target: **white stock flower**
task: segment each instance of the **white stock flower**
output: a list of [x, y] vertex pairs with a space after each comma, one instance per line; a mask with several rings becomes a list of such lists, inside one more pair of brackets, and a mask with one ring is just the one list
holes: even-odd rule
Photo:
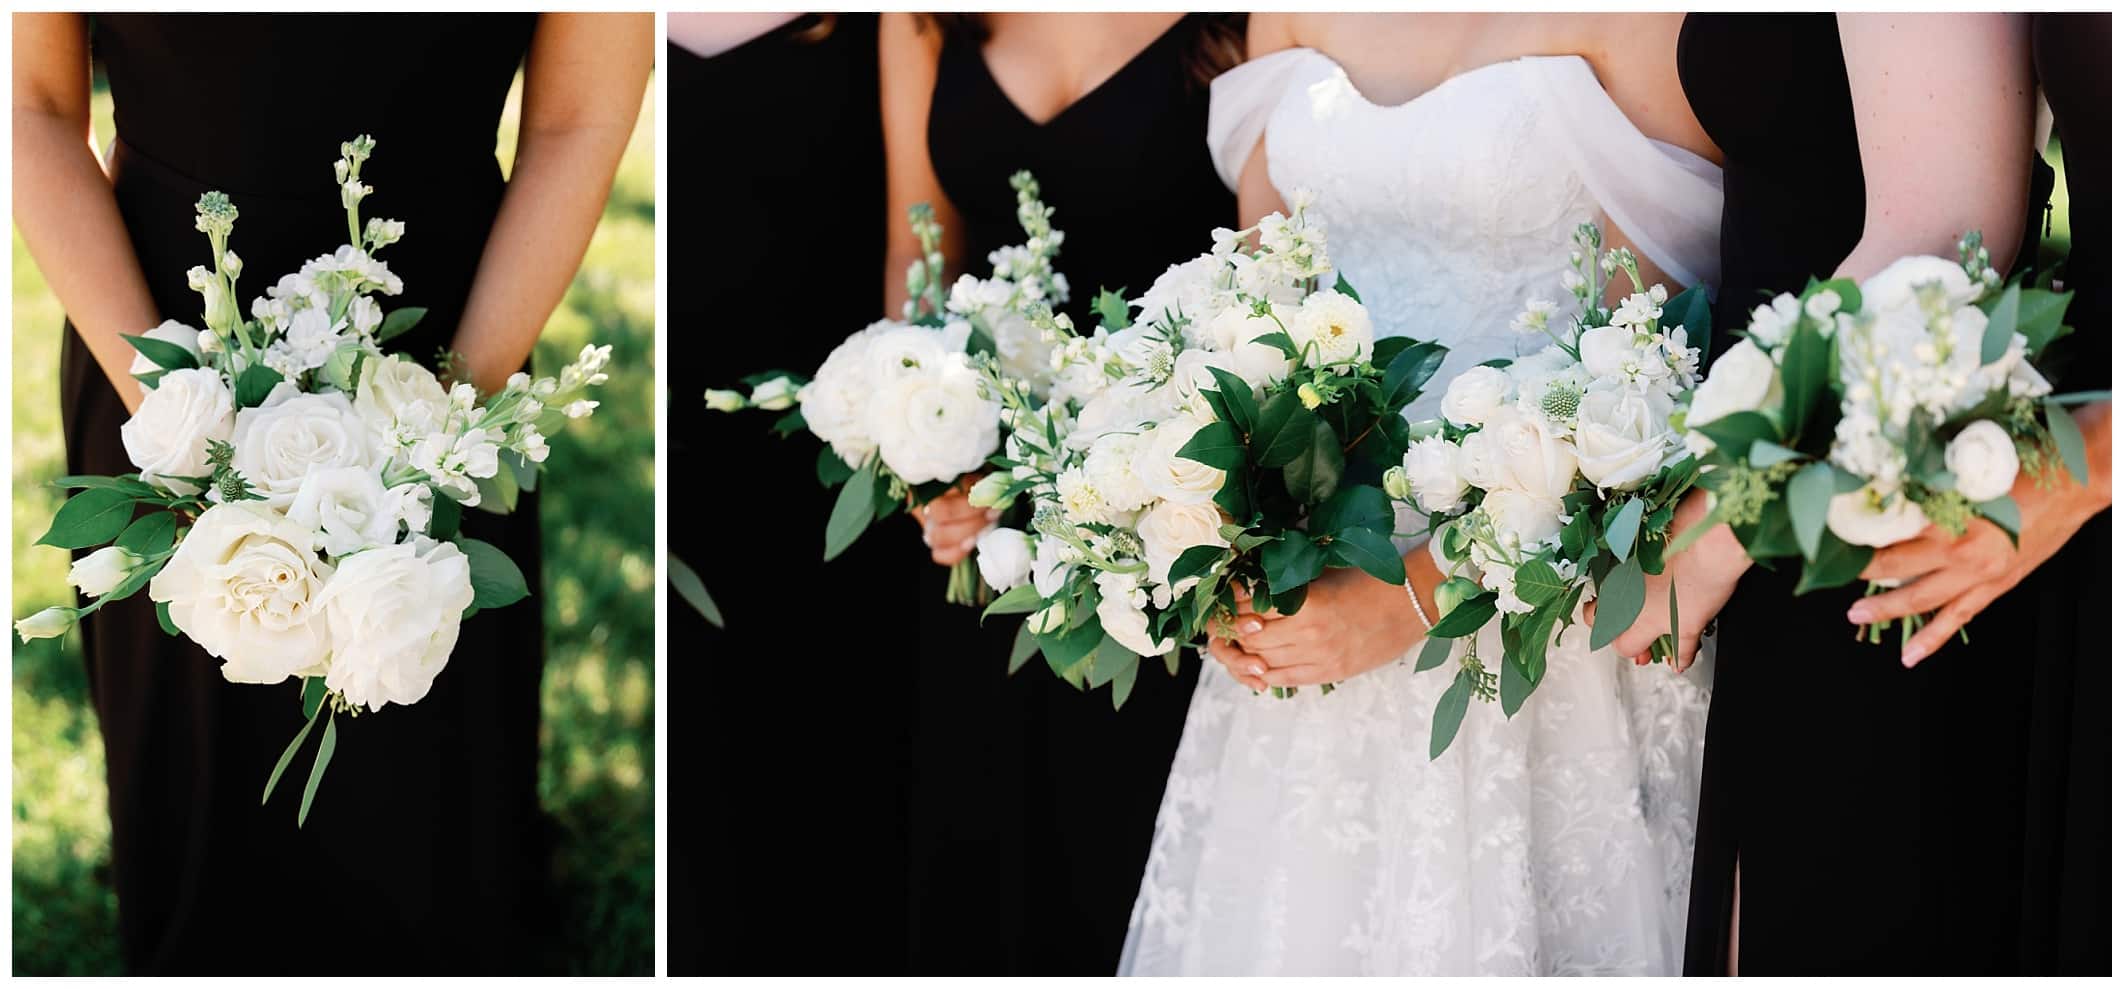
[[1962, 429], [1947, 446], [1945, 456], [1948, 469], [1955, 475], [1955, 489], [1972, 502], [1980, 503], [2006, 496], [2011, 490], [2021, 470], [2014, 441], [2002, 427], [1990, 420], [1977, 420]]
[[462, 614], [474, 602], [469, 560], [456, 545], [416, 536], [407, 542], [363, 551], [345, 559], [327, 582], [318, 604], [335, 646], [325, 685], [342, 694], [349, 704], [374, 711], [390, 703], [413, 704], [427, 695], [436, 676], [443, 670], [458, 639]]
[[314, 531], [313, 547], [336, 559], [363, 549], [395, 543], [402, 514], [398, 498], [386, 490], [374, 469], [363, 467], [332, 467], [312, 471], [303, 479], [287, 510], [289, 520]]
[[1661, 391], [1646, 392], [1613, 385], [1591, 390], [1580, 399], [1577, 430], [1574, 437], [1579, 471], [1601, 491], [1631, 488], [1655, 473], [1668, 455], [1673, 439], [1669, 422], [1674, 403]]
[[196, 492], [197, 487], [187, 482], [170, 481], [175, 477], [202, 477], [209, 473], [208, 442], [229, 439], [235, 426], [234, 399], [218, 372], [203, 367], [169, 372], [145, 395], [139, 409], [121, 428], [121, 440], [133, 465], [138, 468], [143, 482], [162, 483], [182, 493]]
[[1411, 443], [1401, 464], [1406, 483], [1418, 505], [1428, 512], [1451, 512], [1459, 506], [1467, 492], [1468, 480], [1460, 473], [1458, 456], [1455, 447], [1442, 436], [1435, 434]]
[[[168, 320], [142, 334], [147, 338], [180, 346], [196, 358], [200, 355], [201, 337], [204, 332], [174, 320]], [[128, 370], [129, 374], [140, 375], [152, 373], [162, 368], [142, 354], [135, 352]]]
[[407, 451], [406, 460], [410, 466], [427, 474], [429, 479], [454, 500], [467, 507], [476, 507], [481, 500], [476, 480], [495, 476], [499, 469], [498, 454], [504, 435], [492, 429], [469, 429], [460, 434], [434, 433], [416, 443]]
[[1875, 484], [1857, 490], [1833, 496], [1828, 505], [1826, 522], [1830, 531], [1845, 542], [1857, 546], [1886, 547], [1915, 537], [1929, 523], [1923, 510], [1896, 490], [1884, 490]]
[[1224, 471], [1182, 456], [1179, 452], [1203, 426], [1189, 417], [1177, 417], [1161, 423], [1147, 434], [1138, 449], [1135, 466], [1137, 476], [1150, 493], [1164, 500], [1186, 504], [1199, 504], [1211, 501], [1225, 483]]
[[149, 598], [166, 605], [172, 623], [203, 650], [223, 660], [222, 673], [229, 682], [271, 684], [293, 676], [321, 673], [334, 649], [319, 612], [319, 598], [334, 569], [311, 551], [312, 532], [257, 500], [211, 506], [194, 522], [163, 569], [148, 583]]
[[983, 580], [997, 592], [1006, 592], [1026, 584], [1030, 578], [1033, 563], [1031, 538], [1021, 530], [1005, 527], [996, 527], [980, 536], [976, 545], [976, 562]]
[[1483, 424], [1494, 411], [1504, 406], [1513, 392], [1513, 380], [1499, 368], [1477, 365], [1454, 377], [1448, 385], [1441, 403], [1441, 413], [1448, 421], [1463, 427]]
[[290, 382], [283, 382], [272, 390], [262, 405], [236, 412], [231, 442], [235, 449], [230, 464], [271, 507], [286, 510], [310, 471], [338, 467], [374, 468], [377, 464], [369, 427], [343, 392], [303, 393]]
[[141, 557], [124, 548], [114, 545], [104, 547], [72, 563], [68, 573], [68, 582], [85, 596], [98, 597], [108, 593], [124, 582], [144, 562]]

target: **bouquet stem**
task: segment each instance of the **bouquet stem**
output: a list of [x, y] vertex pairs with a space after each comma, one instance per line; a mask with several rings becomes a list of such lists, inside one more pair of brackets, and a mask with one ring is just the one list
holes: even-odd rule
[[952, 565], [947, 587], [946, 599], [949, 604], [972, 606], [985, 606], [990, 600], [987, 586], [980, 576], [975, 560], [971, 555]]

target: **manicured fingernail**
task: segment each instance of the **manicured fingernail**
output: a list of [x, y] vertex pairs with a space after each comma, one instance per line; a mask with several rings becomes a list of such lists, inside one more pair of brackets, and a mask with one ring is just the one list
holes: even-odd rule
[[1875, 620], [1871, 609], [1863, 605], [1854, 605], [1847, 612], [1847, 619], [1854, 624], [1870, 624]]
[[1249, 619], [1240, 623], [1239, 629], [1242, 634], [1252, 634], [1257, 633], [1262, 630], [1263, 626], [1259, 621]]
[[1907, 668], [1913, 668], [1923, 657], [1923, 651], [1918, 646], [1908, 646], [1901, 652], [1901, 662]]
[[967, 551], [971, 551], [975, 549], [979, 540], [979, 536], [974, 537], [969, 537], [960, 544], [961, 549]]
[[1264, 666], [1258, 663], [1248, 666], [1248, 672], [1252, 675], [1259, 677], [1265, 675], [1266, 670]]

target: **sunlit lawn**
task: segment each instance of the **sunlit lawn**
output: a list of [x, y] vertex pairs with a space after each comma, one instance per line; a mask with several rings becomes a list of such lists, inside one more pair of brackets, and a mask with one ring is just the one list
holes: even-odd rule
[[[538, 345], [537, 367], [552, 374], [589, 340], [613, 344], [614, 368], [597, 414], [554, 439], [542, 490], [545, 560], [542, 589], [547, 645], [540, 791], [562, 835], [553, 878], [565, 911], [545, 966], [556, 973], [649, 975], [653, 967], [653, 455], [654, 199], [653, 108], [645, 105], [585, 264]], [[101, 748], [78, 651], [78, 636], [14, 646], [13, 964], [15, 974], [109, 974], [119, 970]], [[30, 547], [58, 504], [57, 493], [44, 485], [65, 467], [56, 386], [62, 315], [17, 235], [13, 240], [14, 414], [13, 609], [17, 616], [69, 599], [64, 552]], [[498, 145], [506, 162], [514, 143], [517, 95], [513, 93]], [[99, 87], [95, 112], [100, 139], [110, 137], [109, 100]]]

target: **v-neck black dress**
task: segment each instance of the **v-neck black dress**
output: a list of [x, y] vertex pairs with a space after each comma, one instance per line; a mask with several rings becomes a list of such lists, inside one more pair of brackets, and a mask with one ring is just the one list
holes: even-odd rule
[[[1153, 662], [1141, 673], [1124, 708], [1116, 713], [1105, 690], [1080, 694], [1035, 663], [1006, 678], [1014, 622], [994, 621], [979, 629], [971, 611], [944, 604], [944, 569], [930, 566], [921, 575], [912, 873], [913, 969], [919, 973], [1112, 974], [1118, 962], [1158, 808], [1200, 663], [1190, 654], [1173, 677]], [[1018, 169], [1032, 170], [1066, 240], [1057, 263], [1073, 289], [1069, 310], [1080, 326], [1091, 326], [1090, 303], [1102, 286], [1137, 295], [1168, 267], [1205, 250], [1213, 227], [1234, 225], [1236, 201], [1217, 176], [1205, 143], [1209, 89], [1186, 65], [1209, 15], [1186, 15], [1110, 78], [1044, 125], [1032, 122], [999, 88], [975, 42], [949, 36], [941, 53], [928, 128], [930, 156], [945, 193], [966, 227], [965, 270], [986, 275], [988, 252], [1023, 240], [1008, 179]]]
[[[2069, 785], [2082, 758], [2106, 759], [2106, 718], [2099, 741], [2076, 737], [2074, 704], [2107, 704], [2108, 571], [2086, 552], [2107, 547], [2106, 513], [2061, 553], [1968, 624], [1969, 644], [1952, 643], [1914, 670], [1901, 667], [1897, 644], [1858, 644], [1844, 615], [1858, 589], [1792, 595], [1796, 573], [1752, 569], [1719, 619], [1718, 676], [1707, 739], [1686, 972], [1723, 974], [1736, 858], [1744, 875], [1740, 957], [1745, 974], [1980, 973], [2081, 971], [2095, 958], [2070, 954], [2092, 912], [2107, 931], [2107, 904], [2072, 877], [2087, 864], [2058, 853], [2084, 845], [2079, 832], [2108, 830], [2106, 775], [2097, 805]], [[1857, 243], [1864, 220], [1865, 183], [1839, 35], [1832, 15], [1691, 15], [1679, 35], [1679, 72], [1691, 106], [1726, 158], [1719, 327], [1740, 328], [1765, 294], [1801, 288], [1808, 275], [1828, 275]], [[2021, 259], [2001, 270], [2025, 271], [2034, 257], [2050, 171], [2035, 163]], [[2106, 313], [2080, 332], [2105, 335]], [[2106, 211], [2106, 174], [2095, 202]]]
[[[297, 687], [226, 684], [216, 661], [186, 640], [163, 635], [145, 593], [102, 609], [81, 626], [90, 686], [106, 751], [120, 948], [134, 973], [516, 973], [538, 967], [548, 839], [536, 792], [543, 632], [538, 598], [466, 621], [449, 665], [422, 702], [341, 722], [336, 756], [305, 828], [294, 822], [301, 786], [284, 781], [265, 807], [258, 798], [276, 759], [301, 726]], [[408, 236], [382, 256], [407, 287], [393, 305], [428, 307], [426, 320], [392, 347], [426, 360], [451, 339], [505, 186], [493, 149], [504, 100], [536, 28], [536, 15], [96, 15], [91, 44], [107, 70], [118, 136], [110, 161], [119, 208], [160, 314], [198, 325], [202, 302], [186, 283], [186, 268], [208, 261], [206, 239], [193, 228], [193, 202], [209, 188], [227, 192], [241, 213], [230, 247], [245, 260], [244, 304], [278, 277], [345, 241], [345, 215], [329, 182], [340, 141], [368, 132], [379, 146], [363, 177], [377, 188], [364, 213], [405, 220]], [[69, 472], [112, 475], [132, 470], [118, 433], [127, 411], [78, 335], [68, 329], [59, 369]], [[466, 531], [503, 547], [537, 586], [540, 560], [537, 498], [529, 496], [510, 517], [467, 511]], [[349, 66], [374, 57], [377, 71], [354, 73]]]

